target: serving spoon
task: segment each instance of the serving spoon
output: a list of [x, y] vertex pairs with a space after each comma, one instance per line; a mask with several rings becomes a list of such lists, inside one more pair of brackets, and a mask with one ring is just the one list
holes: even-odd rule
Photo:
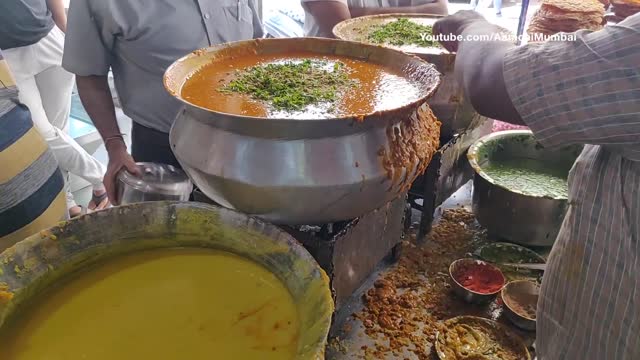
[[521, 268], [521, 269], [538, 270], [545, 271], [546, 269], [546, 263], [539, 264], [533, 263], [524, 263], [520, 264], [514, 263], [504, 263], [500, 265]]

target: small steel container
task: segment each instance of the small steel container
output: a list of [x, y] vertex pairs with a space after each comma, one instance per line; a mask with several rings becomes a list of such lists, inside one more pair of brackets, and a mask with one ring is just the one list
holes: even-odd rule
[[449, 268], [449, 273], [453, 287], [454, 293], [468, 303], [477, 304], [485, 304], [491, 302], [501, 290], [502, 288], [492, 293], [479, 293], [468, 289], [458, 282], [455, 275], [461, 266], [467, 264], [474, 264], [486, 266], [502, 276], [502, 285], [506, 284], [506, 279], [500, 269], [486, 262], [480, 260], [470, 259], [460, 259], [453, 262]]
[[[521, 329], [529, 331], [536, 331], [536, 319], [528, 317], [527, 315], [518, 313], [509, 299], [516, 294], [525, 294], [533, 296], [537, 299], [541, 288], [536, 283], [525, 280], [513, 281], [504, 286], [501, 292], [501, 296], [504, 307], [505, 316], [516, 326]], [[536, 303], [527, 304], [536, 307], [537, 305], [537, 300]]]
[[142, 176], [138, 177], [125, 170], [121, 171], [117, 178], [118, 197], [120, 205], [143, 202], [154, 201], [163, 201], [167, 200], [176, 201], [188, 201], [193, 188], [193, 184], [184, 171], [173, 166], [164, 164], [154, 163], [137, 163], [141, 170]]

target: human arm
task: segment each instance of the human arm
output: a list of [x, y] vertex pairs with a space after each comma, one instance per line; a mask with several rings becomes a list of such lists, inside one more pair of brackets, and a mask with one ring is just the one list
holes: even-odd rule
[[52, 15], [52, 17], [55, 23], [63, 32], [67, 32], [67, 15], [65, 9], [64, 4], [62, 0], [46, 0], [47, 6]]
[[[455, 65], [456, 77], [462, 86], [473, 107], [481, 115], [518, 125], [524, 125], [523, 120], [515, 108], [507, 92], [503, 74], [503, 60], [506, 52], [515, 47], [513, 43], [506, 41], [488, 40], [486, 41], [456, 41], [442, 43], [448, 50], [457, 52]], [[498, 27], [488, 22], [474, 11], [462, 11], [436, 22], [434, 26], [434, 34], [446, 36], [450, 34], [464, 38], [474, 36], [499, 34], [503, 31]]]
[[113, 203], [118, 204], [120, 199], [117, 199], [116, 178], [118, 173], [123, 169], [135, 174], [140, 173], [133, 159], [127, 151], [127, 147], [122, 136], [115, 114], [115, 108], [112, 95], [109, 86], [107, 76], [77, 76], [76, 80], [79, 94], [83, 105], [104, 141], [109, 159], [106, 173], [103, 181], [109, 198]]
[[108, 74], [111, 66], [113, 39], [108, 30], [102, 27], [102, 20], [98, 12], [92, 11], [88, 0], [72, 0], [69, 12], [69, 30], [66, 35], [63, 59], [63, 67], [68, 71], [76, 74], [77, 87], [83, 105], [103, 139], [109, 156], [109, 161], [103, 181], [111, 203], [118, 204], [116, 188], [116, 175], [124, 168], [135, 174], [139, 174], [139, 170], [135, 165], [133, 158], [128, 154], [126, 145], [123, 140], [116, 119], [114, 103], [108, 82]]
[[351, 18], [351, 16], [346, 0], [341, 1], [339, 0], [323, 0], [319, 1], [303, 1], [302, 4], [307, 13], [312, 16], [319, 27], [319, 37], [333, 37], [333, 30], [334, 26], [343, 21]]
[[[504, 86], [510, 102], [521, 118], [531, 129], [542, 144], [549, 147], [576, 144], [600, 145], [613, 149], [636, 152], [640, 143], [640, 100], [640, 67], [640, 15], [635, 15], [616, 25], [609, 25], [598, 32], [580, 31], [574, 34], [575, 38], [567, 41], [552, 40], [542, 44], [533, 44], [507, 49], [502, 56], [502, 75], [496, 88]], [[468, 88], [480, 87], [471, 75], [464, 74], [464, 78], [470, 78]], [[458, 55], [461, 59], [470, 54], [463, 48], [468, 45], [461, 43]], [[478, 93], [471, 92], [472, 104], [478, 105]], [[479, 71], [469, 71], [477, 77], [489, 76]], [[468, 72], [466, 65], [459, 68], [456, 62], [456, 71]], [[474, 27], [466, 27], [465, 32]]]

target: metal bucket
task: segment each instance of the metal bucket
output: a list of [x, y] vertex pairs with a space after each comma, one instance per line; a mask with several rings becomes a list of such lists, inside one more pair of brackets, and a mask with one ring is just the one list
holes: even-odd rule
[[21, 309], [23, 304], [41, 295], [46, 289], [74, 272], [110, 257], [141, 250], [158, 248], [181, 247], [211, 248], [231, 252], [254, 261], [268, 269], [279, 278], [289, 291], [297, 307], [300, 318], [299, 345], [296, 359], [324, 359], [324, 352], [333, 310], [333, 303], [327, 276], [305, 249], [289, 235], [274, 226], [227, 209], [196, 203], [166, 202], [150, 202], [117, 207], [83, 216], [37, 234], [22, 241], [0, 254], [0, 333], [7, 320]]
[[479, 222], [492, 235], [510, 242], [531, 246], [551, 246], [555, 241], [568, 208], [568, 198], [553, 198], [527, 195], [517, 190], [504, 187], [495, 183], [492, 178], [483, 171], [483, 167], [493, 159], [537, 159], [557, 168], [566, 170], [567, 174], [582, 150], [582, 146], [571, 146], [559, 149], [547, 149], [537, 142], [530, 130], [510, 130], [491, 134], [482, 138], [469, 149], [468, 156], [469, 162], [475, 171], [473, 195], [473, 210]]
[[[170, 134], [170, 143], [177, 158], [197, 187], [211, 199], [224, 206], [280, 224], [319, 224], [352, 219], [379, 208], [404, 193], [425, 169], [439, 145], [439, 124], [426, 104], [426, 99], [433, 95], [440, 83], [440, 75], [433, 65], [399, 51], [359, 43], [317, 38], [294, 38], [290, 39], [264, 39], [225, 44], [196, 51], [175, 62], [165, 73], [165, 88], [186, 105], [175, 121]], [[421, 91], [421, 97], [406, 106], [386, 111], [339, 118], [315, 119], [295, 119], [257, 118], [211, 111], [194, 105], [181, 98], [181, 89], [189, 77], [202, 66], [233, 57], [251, 56], [255, 54], [281, 54], [285, 57], [293, 52], [346, 56], [382, 65], [405, 76]]]

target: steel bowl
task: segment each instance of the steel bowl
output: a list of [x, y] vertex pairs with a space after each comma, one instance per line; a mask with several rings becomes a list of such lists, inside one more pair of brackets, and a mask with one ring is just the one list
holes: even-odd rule
[[540, 288], [537, 283], [525, 280], [513, 281], [508, 283], [501, 291], [501, 298], [504, 305], [504, 315], [517, 327], [527, 331], [536, 331], [536, 319], [528, 316], [519, 312], [514, 307], [510, 299], [513, 295], [524, 294], [535, 296], [536, 302], [531, 304], [525, 304], [535, 307], [537, 307], [537, 298], [540, 292]]
[[511, 189], [498, 184], [482, 169], [493, 160], [508, 159], [536, 159], [563, 170], [568, 174], [583, 147], [579, 145], [553, 149], [546, 148], [539, 144], [530, 130], [510, 130], [486, 135], [470, 147], [467, 157], [475, 172], [472, 202], [473, 211], [481, 225], [486, 228], [490, 236], [527, 246], [550, 246], [554, 243], [568, 208], [568, 198], [554, 198], [528, 195], [517, 189]]
[[[449, 52], [441, 47], [424, 47], [413, 45], [403, 45], [397, 46], [389, 44], [383, 46], [393, 49], [402, 51], [419, 57], [435, 65], [437, 69], [442, 75], [442, 84], [434, 95], [428, 102], [437, 117], [442, 123], [441, 136], [446, 139], [467, 128], [475, 117], [479, 116], [464, 93], [463, 89], [455, 78], [454, 74], [455, 54]], [[333, 29], [334, 36], [339, 39], [372, 44], [368, 38], [370, 28], [403, 18], [424, 25], [431, 26], [443, 16], [420, 14], [382, 14], [352, 18], [338, 23]]]
[[466, 288], [460, 283], [458, 281], [454, 275], [461, 265], [469, 264], [484, 265], [496, 272], [499, 273], [502, 278], [502, 284], [506, 283], [506, 279], [499, 268], [483, 261], [469, 258], [470, 259], [459, 259], [450, 264], [449, 270], [449, 274], [453, 287], [454, 293], [468, 303], [477, 304], [485, 304], [491, 302], [501, 290], [501, 289], [491, 293], [479, 293]]
[[[510, 331], [504, 326], [494, 321], [480, 317], [470, 316], [459, 316], [444, 321], [443, 328], [452, 328], [459, 325], [465, 325], [470, 326], [485, 334], [491, 338], [496, 339], [501, 339], [500, 346], [507, 346], [517, 353], [520, 360], [531, 360], [531, 355], [521, 337]], [[445, 336], [441, 331], [437, 331], [435, 338], [435, 348], [438, 358], [442, 360], [450, 360], [453, 358], [446, 354], [447, 346]]]
[[[169, 67], [164, 77], [165, 88], [185, 105], [176, 118], [170, 133], [170, 144], [178, 160], [198, 188], [211, 199], [224, 206], [280, 224], [317, 224], [352, 219], [381, 207], [407, 190], [415, 178], [423, 172], [439, 146], [439, 125], [425, 101], [434, 94], [440, 83], [440, 75], [434, 66], [418, 58], [392, 49], [332, 39], [306, 38], [263, 39], [224, 44], [196, 51], [180, 59]], [[309, 52], [320, 55], [338, 55], [361, 59], [384, 66], [403, 75], [420, 89], [422, 97], [405, 106], [387, 111], [339, 118], [315, 119], [258, 118], [211, 111], [192, 104], [181, 98], [181, 89], [188, 78], [202, 66], [231, 57], [259, 54], [289, 54], [293, 52]], [[403, 144], [420, 143], [417, 152]], [[409, 162], [399, 163], [395, 159], [408, 155]]]

